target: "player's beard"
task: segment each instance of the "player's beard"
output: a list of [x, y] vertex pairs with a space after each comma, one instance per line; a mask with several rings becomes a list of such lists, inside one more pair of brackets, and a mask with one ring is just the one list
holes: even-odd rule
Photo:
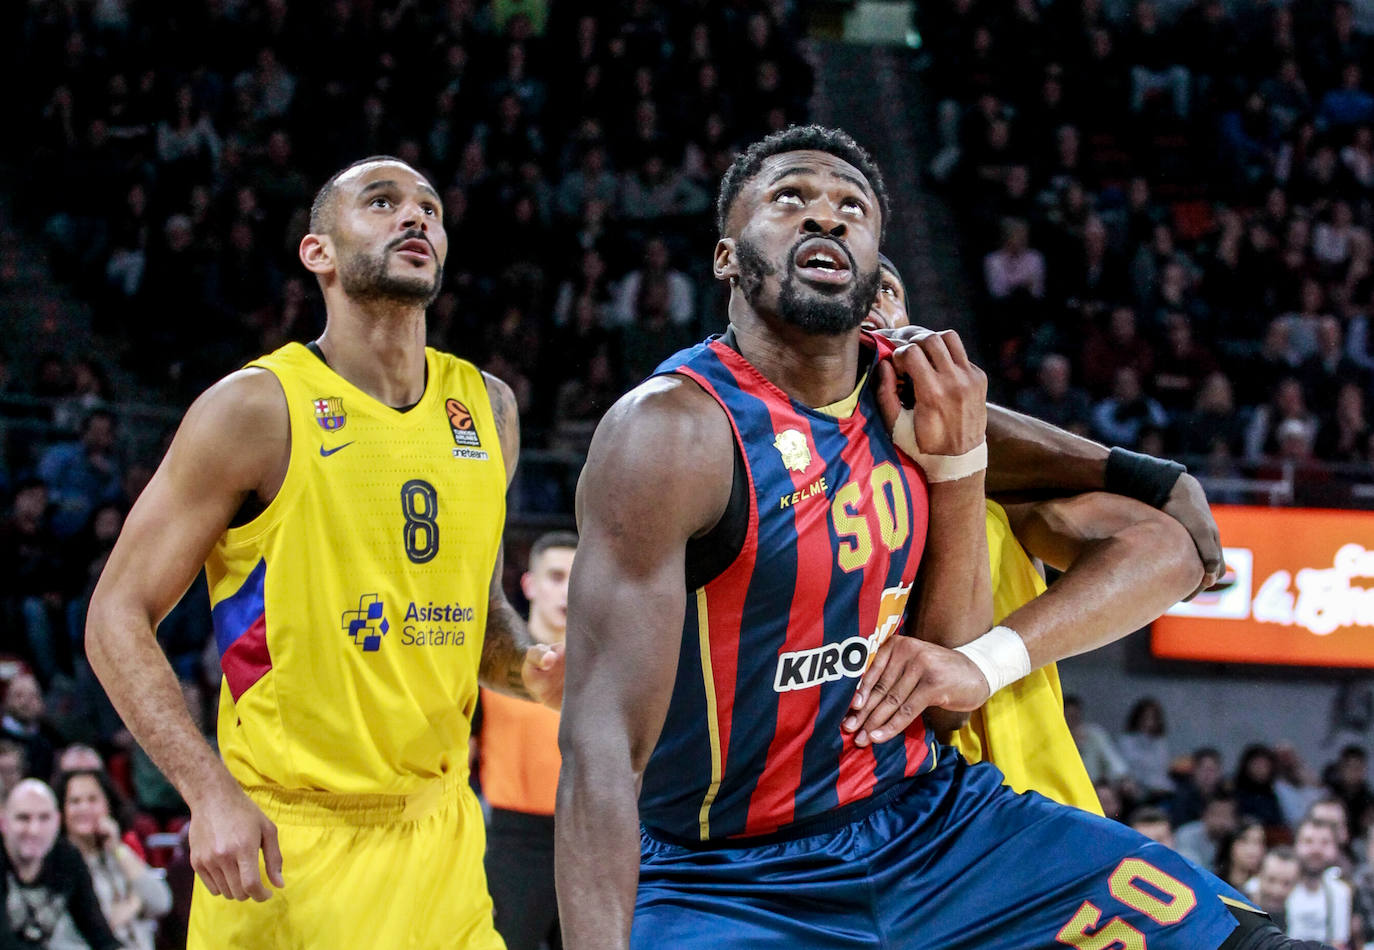
[[[786, 322], [806, 332], [821, 335], [841, 335], [861, 325], [876, 294], [881, 275], [877, 267], [869, 274], [861, 276], [855, 268], [856, 277], [846, 294], [834, 296], [823, 296], [817, 292], [805, 290], [796, 274], [795, 246], [786, 257], [786, 271], [781, 280], [777, 305], [778, 315]], [[765, 278], [777, 274], [778, 270], [753, 244], [742, 238], [737, 241], [736, 250], [740, 264], [740, 289], [751, 306], [758, 311]]]
[[[364, 251], [343, 254], [339, 268], [340, 286], [349, 297], [360, 300], [382, 300], [427, 308], [437, 297], [442, 284], [443, 268], [436, 258], [436, 269], [432, 280], [422, 273], [410, 276], [392, 274], [387, 268], [393, 247], [389, 244], [374, 256]], [[413, 234], [403, 236], [392, 244], [417, 237]]]

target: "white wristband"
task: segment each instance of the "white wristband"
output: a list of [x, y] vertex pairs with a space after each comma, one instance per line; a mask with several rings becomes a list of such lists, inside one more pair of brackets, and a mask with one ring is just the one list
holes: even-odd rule
[[954, 648], [973, 662], [988, 682], [991, 695], [1031, 673], [1030, 657], [1022, 639], [1013, 629], [1003, 626], [997, 626], [970, 643]]
[[961, 479], [985, 470], [987, 466], [987, 448], [986, 440], [970, 451], [957, 456], [933, 455], [921, 452], [914, 438], [913, 410], [903, 409], [898, 415], [892, 436], [895, 445], [914, 460], [924, 470], [928, 483], [937, 483]]

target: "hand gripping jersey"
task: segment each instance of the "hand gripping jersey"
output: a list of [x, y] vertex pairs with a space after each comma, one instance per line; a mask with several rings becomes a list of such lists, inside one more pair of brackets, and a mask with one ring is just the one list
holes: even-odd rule
[[490, 584], [504, 523], [506, 476], [499, 441], [482, 374], [468, 362], [426, 349], [427, 386], [419, 403], [404, 413], [384, 405], [340, 377], [306, 347], [293, 343], [249, 365], [273, 372], [283, 389], [289, 414], [291, 443], [288, 472], [274, 501], [250, 523], [227, 530], [206, 561], [215, 632], [224, 672], [219, 719], [219, 747], [230, 770], [243, 785], [317, 790], [339, 794], [410, 794], [447, 771], [465, 771]]
[[[840, 727], [858, 682], [880, 644], [900, 632], [927, 531], [929, 499], [921, 470], [895, 448], [879, 415], [870, 373], [846, 403], [819, 411], [794, 402], [721, 339], [715, 338], [672, 357], [658, 369], [688, 377], [715, 399], [728, 416], [743, 458], [748, 490], [747, 530], [740, 552], [722, 572], [689, 594], [675, 684], [662, 734], [644, 775], [640, 800], [641, 821], [655, 833], [691, 841], [772, 833], [877, 794], [893, 783], [934, 765], [924, 724], [913, 723], [902, 740], [860, 749]], [[881, 345], [866, 335], [861, 360], [874, 365]]]

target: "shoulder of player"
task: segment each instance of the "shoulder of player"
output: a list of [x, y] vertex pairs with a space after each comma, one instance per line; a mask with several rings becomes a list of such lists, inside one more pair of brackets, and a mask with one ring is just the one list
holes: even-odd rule
[[288, 412], [284, 390], [274, 374], [264, 368], [250, 367], [235, 372], [219, 380], [197, 398], [186, 415], [186, 423], [213, 421], [213, 426], [221, 435], [252, 434], [260, 437], [265, 432], [280, 430], [283, 435], [289, 432]]
[[585, 473], [610, 493], [617, 507], [649, 510], [670, 509], [682, 516], [690, 534], [717, 521], [729, 499], [734, 462], [733, 433], [723, 409], [703, 390], [685, 377], [668, 375], [649, 379], [619, 399], [609, 410], [597, 428], [590, 447]]
[[219, 467], [231, 482], [239, 482], [235, 475], [244, 475], [255, 485], [257, 476], [282, 465], [290, 444], [290, 425], [285, 394], [274, 374], [262, 368], [245, 368], [221, 379], [199, 396], [187, 412], [173, 443], [174, 453], [185, 457], [190, 449], [200, 465]]
[[513, 390], [506, 382], [486, 371], [481, 370], [506, 465], [508, 481], [513, 478], [520, 451], [520, 440], [519, 409], [518, 402]]

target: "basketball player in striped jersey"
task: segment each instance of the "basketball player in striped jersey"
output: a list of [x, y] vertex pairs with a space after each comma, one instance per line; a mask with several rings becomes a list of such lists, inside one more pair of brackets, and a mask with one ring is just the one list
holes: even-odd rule
[[[187, 942], [192, 949], [426, 946], [498, 950], [484, 876], [482, 815], [467, 780], [468, 738], [479, 683], [556, 706], [561, 699], [562, 648], [534, 645], [501, 589], [504, 498], [519, 452], [518, 418], [510, 388], [467, 362], [425, 347], [425, 309], [438, 292], [448, 246], [439, 198], [426, 178], [401, 160], [374, 156], [336, 173], [318, 193], [298, 256], [322, 287], [327, 313], [326, 331], [311, 345], [290, 344], [216, 383], [192, 405], [159, 469], [133, 509], [94, 593], [86, 633], [91, 663], [131, 731], [191, 806], [190, 860], [198, 875]], [[153, 633], [203, 565], [207, 573], [223, 673], [218, 732], [221, 762], [195, 728]]]
[[[984, 496], [985, 383], [953, 334], [933, 334], [899, 348], [859, 330], [878, 285], [878, 247], [887, 210], [881, 175], [866, 153], [840, 131], [805, 126], [772, 135], [738, 157], [721, 184], [715, 276], [730, 283], [729, 332], [674, 356], [612, 409], [596, 431], [577, 494], [581, 544], [570, 587], [567, 692], [560, 735], [563, 757], [556, 827], [560, 917], [569, 950], [633, 948], [1031, 948], [1136, 946], [1236, 950], [1289, 943], [1227, 885], [1157, 844], [1100, 817], [1006, 788], [995, 766], [969, 763], [931, 738], [919, 716], [925, 706], [975, 710], [1001, 685], [1060, 657], [1057, 638], [993, 629]], [[883, 671], [859, 704], [859, 731], [845, 731], [857, 681], [871, 663]], [[924, 583], [910, 610], [915, 637], [901, 636], [918, 567]], [[912, 405], [903, 407], [897, 375], [909, 378]]]

